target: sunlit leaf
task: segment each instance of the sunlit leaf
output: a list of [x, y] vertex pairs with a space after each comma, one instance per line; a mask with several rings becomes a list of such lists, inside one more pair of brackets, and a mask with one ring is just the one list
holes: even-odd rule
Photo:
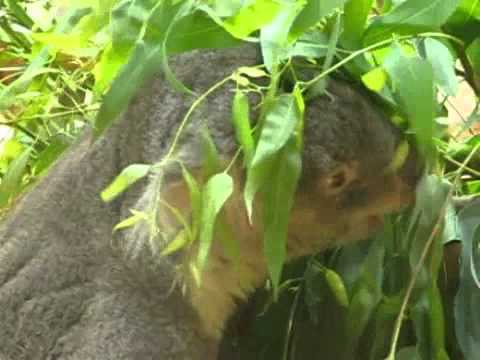
[[262, 28], [260, 34], [260, 41], [263, 59], [263, 61], [267, 69], [271, 71], [285, 56], [289, 42], [289, 31], [300, 9], [299, 3], [292, 3], [284, 4], [281, 8], [277, 16], [267, 25]]
[[366, 86], [369, 89], [374, 91], [379, 92], [382, 90], [386, 83], [387, 79], [387, 74], [386, 74], [384, 69], [380, 67], [377, 67], [362, 76], [362, 81]]
[[303, 9], [299, 13], [291, 27], [291, 34], [293, 37], [297, 37], [312, 27], [325, 17], [330, 15], [337, 9], [341, 9], [343, 6], [346, 0], [307, 0], [307, 2]]
[[125, 168], [121, 172], [107, 188], [101, 192], [101, 197], [103, 201], [107, 202], [112, 200], [116, 197], [122, 193], [130, 186], [140, 179], [146, 176], [149, 172], [151, 168], [151, 165], [141, 164], [134, 164]]
[[367, 19], [372, 7], [373, 0], [348, 0], [345, 5], [344, 12], [345, 13], [344, 20], [344, 30], [341, 37], [343, 43], [345, 43], [350, 48], [356, 48], [360, 47], [362, 38], [366, 24]]
[[277, 1], [271, 0], [257, 0], [241, 8], [238, 13], [222, 22], [217, 14], [204, 8], [209, 14], [214, 19], [229, 32], [234, 36], [240, 39], [243, 39], [255, 31], [270, 23], [276, 16], [281, 7]]
[[114, 226], [113, 230], [114, 232], [123, 229], [131, 227], [135, 225], [141, 221], [145, 221], [148, 219], [148, 215], [146, 213], [131, 209], [132, 216], [129, 217], [123, 220]]

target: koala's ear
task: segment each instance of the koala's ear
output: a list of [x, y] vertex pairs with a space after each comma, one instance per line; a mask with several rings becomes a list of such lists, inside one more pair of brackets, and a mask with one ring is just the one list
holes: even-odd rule
[[342, 164], [336, 167], [331, 171], [324, 177], [322, 179], [320, 185], [322, 190], [325, 195], [330, 196], [334, 196], [342, 192], [354, 181], [358, 178], [358, 173], [356, 164]]

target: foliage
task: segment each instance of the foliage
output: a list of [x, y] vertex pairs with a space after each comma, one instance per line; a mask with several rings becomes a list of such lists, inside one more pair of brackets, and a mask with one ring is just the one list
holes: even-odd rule
[[[465, 81], [480, 96], [480, 4], [473, 0], [389, 0], [374, 2], [370, 0], [203, 0], [141, 0], [77, 1], [66, 13], [61, 2], [0, 0], [0, 121], [15, 130], [0, 152], [0, 207], [8, 205], [31, 181], [42, 175], [88, 121], [92, 120], [98, 135], [111, 125], [142, 83], [160, 63], [166, 78], [176, 89], [197, 97], [186, 115], [166, 156], [157, 164], [132, 164], [101, 195], [108, 201], [144, 175], [161, 173], [164, 166], [174, 161], [177, 142], [199, 103], [230, 81], [237, 85], [233, 103], [233, 121], [248, 175], [244, 195], [250, 218], [256, 193], [264, 192], [265, 253], [275, 295], [294, 296], [287, 309], [289, 324], [281, 355], [286, 360], [307, 334], [294, 328], [303, 309], [307, 309], [313, 322], [326, 297], [318, 293], [332, 294], [344, 326], [343, 353], [334, 355], [350, 360], [366, 349], [361, 358], [404, 358], [439, 359], [454, 358], [456, 349], [445, 345], [446, 327], [456, 327], [459, 348], [467, 359], [473, 359], [480, 342], [480, 331], [474, 306], [478, 291], [477, 271], [479, 207], [467, 209], [457, 216], [450, 203], [451, 196], [480, 194], [480, 135], [473, 133], [466, 137], [451, 136], [444, 125], [449, 97], [457, 93], [459, 81]], [[287, 221], [301, 166], [304, 99], [324, 93], [329, 75], [336, 72], [354, 78], [376, 93], [394, 122], [413, 135], [428, 164], [429, 174], [420, 186], [417, 206], [409, 214], [391, 218], [383, 233], [368, 246], [361, 245], [309, 260], [299, 281], [293, 287], [288, 279], [282, 283]], [[200, 48], [221, 48], [239, 46], [247, 41], [259, 43], [265, 65], [257, 67], [241, 67], [203, 94], [195, 94], [177, 79], [168, 64], [168, 56]], [[215, 162], [215, 149], [211, 149], [210, 180], [198, 185], [184, 168], [194, 208], [193, 220], [168, 249], [169, 253], [198, 239], [200, 246], [197, 268], [200, 273], [208, 254], [213, 228], [231, 191], [230, 164], [224, 169]], [[460, 289], [455, 304], [455, 325], [446, 323], [437, 281], [441, 268], [442, 241], [464, 240]], [[257, 124], [252, 128], [245, 96], [250, 92], [262, 93], [263, 99]], [[117, 225], [119, 229], [153, 217], [135, 210], [132, 217]], [[464, 122], [464, 129], [472, 128], [479, 120], [478, 105]], [[282, 81], [289, 76], [294, 85], [291, 92], [282, 90]], [[258, 77], [269, 78], [269, 86], [260, 88], [253, 80]], [[271, 186], [266, 186], [267, 173]]]

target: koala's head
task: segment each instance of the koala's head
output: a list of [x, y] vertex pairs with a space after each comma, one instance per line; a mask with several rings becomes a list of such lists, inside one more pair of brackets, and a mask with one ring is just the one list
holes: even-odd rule
[[373, 110], [374, 106], [363, 96], [346, 84], [335, 82], [330, 88], [330, 97], [324, 96], [307, 105], [305, 117], [305, 140], [303, 160], [303, 173], [289, 225], [289, 252], [291, 256], [303, 255], [348, 241], [364, 239], [382, 227], [384, 215], [399, 211], [414, 201], [415, 188], [422, 171], [417, 154], [413, 146], [408, 146], [408, 152], [401, 163], [392, 169], [392, 162], [398, 153], [400, 145], [404, 140], [401, 133], [381, 112]]

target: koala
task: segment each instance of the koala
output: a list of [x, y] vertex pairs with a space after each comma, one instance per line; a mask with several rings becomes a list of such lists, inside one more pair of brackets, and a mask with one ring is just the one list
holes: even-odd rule
[[[415, 189], [420, 173], [417, 155], [413, 147], [401, 167], [392, 171], [391, 163], [403, 138], [401, 132], [379, 110], [374, 110], [372, 102], [352, 85], [344, 81], [332, 79], [328, 88], [328, 94], [312, 100], [306, 105], [304, 137], [303, 170], [288, 226], [287, 254], [288, 260], [315, 253], [332, 247], [367, 238], [382, 227], [384, 215], [399, 211], [413, 202]], [[245, 182], [245, 169], [238, 163], [231, 171], [235, 190], [223, 209], [222, 218], [239, 247], [239, 257], [230, 257], [221, 233], [216, 233], [206, 267], [203, 271], [201, 285], [189, 266], [197, 257], [198, 248], [195, 243], [174, 256], [174, 263], [179, 264], [183, 295], [198, 317], [198, 329], [201, 334], [214, 342], [220, 341], [226, 323], [240, 302], [246, 301], [251, 293], [266, 281], [268, 274], [264, 253], [261, 221], [249, 222], [242, 193]], [[194, 121], [184, 129], [177, 159], [187, 166], [200, 182], [205, 180], [202, 171], [204, 157], [199, 129], [207, 127], [225, 165], [231, 161], [237, 149], [234, 131], [228, 120], [199, 123]], [[189, 188], [176, 167], [174, 166], [161, 175], [166, 179], [160, 197], [169, 205], [160, 207], [158, 219], [159, 228], [169, 234], [152, 249], [156, 254], [176, 237], [181, 228], [169, 208], [174, 206], [187, 219], [191, 214]], [[149, 247], [147, 239], [151, 240], [148, 230], [136, 230], [127, 235], [126, 242], [137, 249], [143, 245]], [[154, 198], [158, 191], [153, 182], [136, 208], [145, 208], [145, 203]], [[262, 206], [260, 199], [256, 204], [256, 210]], [[261, 211], [254, 211], [258, 217]]]
[[[123, 168], [132, 163], [156, 163], [166, 154], [182, 118], [193, 100], [172, 89], [161, 74], [150, 79], [106, 133], [95, 141], [89, 129], [36, 186], [19, 200], [0, 225], [0, 358], [8, 360], [43, 359], [130, 359], [195, 360], [216, 359], [225, 324], [240, 302], [246, 300], [254, 289], [262, 285], [268, 276], [263, 249], [261, 220], [256, 209], [262, 205], [260, 196], [255, 202], [253, 223], [248, 222], [242, 197], [246, 173], [239, 163], [230, 170], [236, 188], [223, 209], [222, 216], [238, 244], [240, 257], [228, 256], [217, 231], [199, 286], [188, 267], [198, 250], [196, 243], [166, 257], [158, 254], [180, 229], [165, 203], [178, 209], [187, 219], [191, 211], [188, 190], [177, 166], [165, 167], [160, 192], [155, 174], [147, 181], [141, 181], [111, 203], [103, 203], [98, 195]], [[328, 89], [330, 95], [314, 99], [306, 106], [303, 163], [303, 170], [288, 226], [287, 254], [289, 260], [366, 237], [380, 227], [383, 215], [401, 209], [413, 201], [415, 185], [419, 176], [419, 161], [413, 148], [401, 166], [393, 172], [389, 166], [402, 139], [401, 134], [362, 91], [343, 81], [331, 79]], [[229, 121], [233, 86], [228, 86], [213, 93], [196, 111], [179, 142], [177, 158], [201, 181], [203, 160], [198, 124], [206, 124], [223, 160], [229, 162], [236, 150], [235, 134]], [[251, 66], [257, 63], [257, 53], [251, 46], [231, 49], [193, 52], [177, 56], [170, 62], [178, 78], [200, 94], [241, 65]], [[163, 242], [156, 238], [144, 222], [132, 228], [112, 233], [113, 227], [130, 214], [130, 209], [143, 210], [159, 196], [163, 199], [156, 220], [167, 234]]]

